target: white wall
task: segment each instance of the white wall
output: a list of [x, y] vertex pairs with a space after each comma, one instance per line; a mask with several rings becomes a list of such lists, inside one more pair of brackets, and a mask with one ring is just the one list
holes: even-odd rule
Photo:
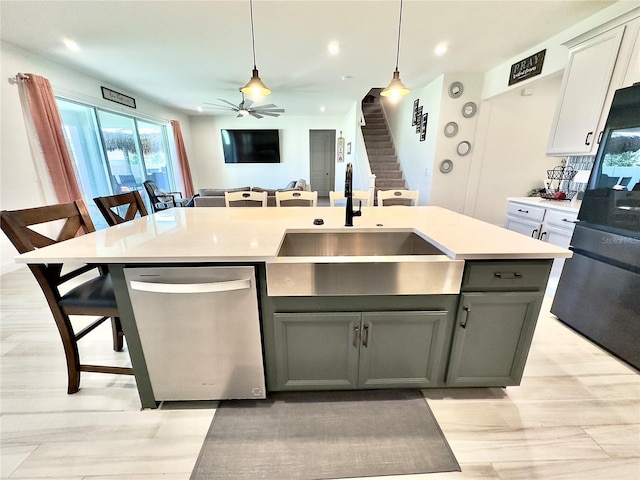
[[[383, 103], [398, 155], [409, 189], [418, 189], [420, 193], [420, 205], [435, 205], [459, 212], [463, 211], [466, 198], [469, 175], [471, 168], [472, 158], [476, 145], [474, 138], [478, 114], [470, 118], [463, 117], [462, 108], [465, 103], [472, 101], [480, 108], [480, 98], [482, 83], [482, 74], [459, 73], [443, 75], [422, 89], [417, 89], [396, 104]], [[419, 105], [423, 107], [423, 113], [428, 113], [427, 132], [425, 141], [420, 141], [419, 137], [411, 123], [414, 99], [419, 99]], [[463, 84], [463, 94], [457, 98], [451, 98], [448, 94], [449, 85], [456, 80]], [[451, 121], [457, 122], [459, 132], [453, 137], [445, 137], [444, 132], [444, 125]], [[471, 152], [465, 156], [457, 155], [457, 145], [464, 140], [469, 141], [472, 146]], [[440, 162], [445, 159], [453, 160], [454, 168], [450, 173], [444, 174], [439, 171]]]
[[[482, 149], [482, 145], [476, 139], [476, 127], [479, 113], [482, 108], [480, 97], [482, 82], [482, 75], [469, 73], [445, 74], [441, 93], [442, 101], [439, 124], [437, 126], [437, 139], [433, 170], [433, 177], [430, 204], [440, 206], [459, 213], [463, 212], [466, 199], [470, 173], [476, 152]], [[451, 98], [448, 93], [449, 86], [456, 81], [463, 85], [463, 94], [456, 98]], [[447, 123], [453, 121], [458, 125], [458, 133], [452, 137], [445, 137], [444, 128]], [[462, 112], [463, 106], [472, 101], [476, 106], [476, 113], [468, 118], [463, 116]], [[440, 163], [447, 158], [453, 162], [453, 169], [448, 173], [442, 173], [439, 169]], [[470, 142], [471, 150], [465, 155], [458, 155], [458, 146], [463, 141]]]
[[[286, 114], [276, 119], [258, 119], [243, 117], [239, 118], [234, 115], [191, 117], [192, 147], [194, 154], [192, 162], [198, 173], [194, 177], [195, 188], [217, 188], [251, 186], [259, 186], [265, 188], [282, 188], [292, 180], [303, 179], [310, 182], [310, 174], [309, 129], [336, 130], [336, 138], [341, 130], [346, 132], [345, 117], [303, 117], [287, 116]], [[225, 164], [223, 154], [220, 129], [280, 129], [281, 164]], [[340, 168], [336, 167], [336, 180], [339, 175], [344, 175], [344, 167]], [[345, 136], [345, 143], [353, 140]]]
[[[430, 205], [434, 159], [437, 140], [439, 119], [441, 115], [443, 75], [434, 81], [425, 87], [412, 90], [410, 94], [394, 104], [384, 100], [383, 105], [400, 164], [409, 189], [420, 191], [419, 205]], [[424, 141], [420, 141], [420, 134], [416, 132], [416, 126], [412, 126], [413, 105], [416, 98], [423, 109], [423, 114], [428, 112], [426, 137]]]
[[[183, 135], [194, 177], [198, 176], [197, 167], [193, 161], [193, 153], [189, 147], [192, 143], [188, 117], [178, 112], [135, 95], [137, 106], [135, 110], [102, 99], [100, 86], [106, 86], [128, 95], [126, 90], [50, 61], [7, 43], [0, 42], [2, 79], [0, 90], [1, 99], [0, 150], [0, 208], [11, 210], [39, 206], [57, 202], [48, 178], [42, 178], [39, 174], [31, 155], [21, 108], [17, 86], [9, 83], [7, 78], [15, 76], [18, 72], [35, 74], [48, 78], [56, 94], [114, 111], [137, 115], [158, 121], [180, 120]], [[15, 249], [2, 233], [0, 241], [1, 270], [2, 274], [20, 267], [12, 260], [16, 254]]]
[[561, 84], [562, 76], [558, 74], [527, 83], [526, 89], [531, 95], [521, 96], [523, 88], [510, 90], [481, 103], [475, 141], [477, 146], [472, 159], [472, 168], [469, 178], [468, 196], [463, 213], [497, 225], [503, 225], [506, 217], [507, 205], [506, 198], [510, 196], [526, 196], [533, 188], [542, 188], [547, 169], [553, 168], [561, 159], [546, 156], [545, 152]]

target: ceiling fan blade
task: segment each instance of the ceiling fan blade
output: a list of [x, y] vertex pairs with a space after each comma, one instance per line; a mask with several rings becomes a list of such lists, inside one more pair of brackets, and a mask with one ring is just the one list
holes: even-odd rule
[[202, 109], [205, 110], [225, 111], [226, 112], [234, 112], [238, 110], [234, 109], [233, 109], [229, 107], [223, 106], [203, 106]]
[[270, 109], [256, 108], [252, 110], [258, 111], [262, 113], [270, 112], [271, 113], [283, 113], [286, 111], [283, 109]]
[[255, 107], [256, 109], [260, 108], [259, 109], [278, 108], [277, 107], [276, 105], [271, 103], [272, 104], [260, 105]]
[[242, 117], [244, 116], [240, 113], [239, 112], [237, 116], [235, 117], [237, 118]]
[[260, 111], [259, 114], [261, 115], [273, 117], [279, 117], [280, 115], [279, 113], [275, 113], [264, 111]]
[[253, 105], [254, 101], [248, 98], [245, 98], [243, 102], [246, 109], [249, 109], [250, 106]]
[[263, 116], [259, 114], [254, 111], [250, 111], [252, 112], [249, 112], [249, 116], [250, 115], [258, 119], [264, 118], [263, 117]]
[[218, 98], [217, 100], [221, 101], [231, 106], [235, 109], [239, 108], [238, 107], [237, 105], [230, 102], [226, 100]]

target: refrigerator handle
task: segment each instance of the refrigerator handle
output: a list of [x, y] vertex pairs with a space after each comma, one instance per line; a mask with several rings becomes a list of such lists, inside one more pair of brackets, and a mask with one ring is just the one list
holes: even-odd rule
[[213, 293], [247, 289], [251, 287], [251, 279], [244, 279], [218, 282], [196, 283], [185, 284], [167, 283], [156, 283], [136, 281], [131, 281], [130, 284], [131, 289], [141, 291], [157, 293], [175, 293], [179, 294], [196, 293]]

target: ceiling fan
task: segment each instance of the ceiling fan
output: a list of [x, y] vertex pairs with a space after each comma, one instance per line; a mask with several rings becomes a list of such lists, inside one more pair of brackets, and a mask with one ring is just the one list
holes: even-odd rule
[[225, 104], [218, 104], [203, 102], [204, 106], [203, 109], [222, 110], [230, 111], [238, 113], [237, 117], [240, 117], [249, 115], [259, 119], [263, 118], [264, 116], [277, 117], [286, 111], [273, 104], [260, 105], [252, 106], [255, 102], [250, 99], [245, 99], [244, 93], [241, 92], [242, 96], [242, 100], [240, 104], [236, 105], [226, 100], [218, 98], [217, 100]]

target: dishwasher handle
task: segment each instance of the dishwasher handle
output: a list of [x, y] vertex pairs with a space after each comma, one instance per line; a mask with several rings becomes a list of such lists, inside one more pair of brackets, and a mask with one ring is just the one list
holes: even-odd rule
[[251, 278], [217, 282], [195, 283], [182, 284], [170, 283], [159, 283], [135, 281], [130, 281], [130, 285], [131, 289], [141, 291], [157, 293], [173, 293], [177, 294], [200, 293], [211, 293], [231, 291], [247, 289], [251, 288]]

